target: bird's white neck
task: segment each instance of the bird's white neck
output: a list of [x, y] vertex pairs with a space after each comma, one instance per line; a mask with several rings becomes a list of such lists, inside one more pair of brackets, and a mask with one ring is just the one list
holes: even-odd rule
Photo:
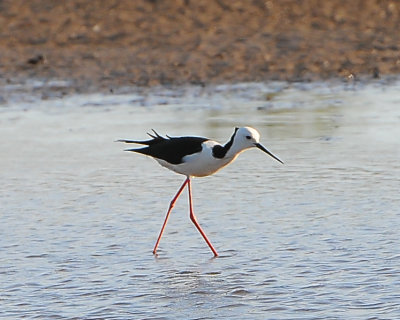
[[249, 148], [248, 146], [244, 146], [239, 144], [234, 141], [230, 148], [228, 150], [225, 156], [226, 158], [233, 159], [237, 157], [240, 153]]

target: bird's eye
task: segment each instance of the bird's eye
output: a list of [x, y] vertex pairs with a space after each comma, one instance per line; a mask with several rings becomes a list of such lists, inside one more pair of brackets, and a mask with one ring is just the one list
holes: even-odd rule
[[246, 139], [251, 139], [251, 136], [246, 136]]

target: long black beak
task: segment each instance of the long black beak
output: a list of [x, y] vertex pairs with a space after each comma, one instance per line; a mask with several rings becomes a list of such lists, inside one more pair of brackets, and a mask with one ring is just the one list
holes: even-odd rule
[[279, 158], [274, 155], [263, 146], [259, 143], [255, 143], [255, 146], [266, 153], [279, 162], [283, 164], [283, 163]]

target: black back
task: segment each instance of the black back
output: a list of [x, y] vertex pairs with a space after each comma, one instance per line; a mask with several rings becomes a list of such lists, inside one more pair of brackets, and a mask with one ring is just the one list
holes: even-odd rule
[[202, 143], [208, 140], [207, 138], [199, 137], [169, 137], [165, 138], [158, 135], [153, 138], [153, 139], [145, 141], [129, 141], [125, 140], [124, 142], [145, 144], [149, 146], [143, 148], [137, 149], [128, 149], [127, 151], [137, 152], [143, 154], [148, 155], [155, 158], [164, 160], [172, 164], [181, 164], [184, 156], [196, 153], [202, 151]]

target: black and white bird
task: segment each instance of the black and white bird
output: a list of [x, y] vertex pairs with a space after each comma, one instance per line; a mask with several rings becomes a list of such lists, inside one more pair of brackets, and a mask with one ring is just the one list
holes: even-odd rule
[[185, 175], [186, 179], [171, 202], [165, 219], [156, 243], [153, 250], [153, 254], [156, 254], [158, 246], [168, 220], [170, 213], [176, 202], [186, 185], [188, 186], [189, 198], [190, 218], [212, 251], [215, 257], [219, 255], [198, 223], [193, 211], [191, 184], [191, 177], [203, 177], [213, 174], [230, 163], [235, 160], [238, 155], [245, 150], [256, 147], [269, 155], [281, 163], [283, 162], [260, 144], [260, 135], [256, 129], [249, 127], [243, 127], [241, 128], [236, 128], [229, 141], [223, 145], [215, 141], [202, 137], [185, 136], [181, 137], [160, 136], [157, 132], [153, 130], [153, 134], [148, 134], [152, 139], [142, 141], [134, 140], [117, 140], [120, 142], [140, 144], [147, 147], [125, 150], [143, 154], [152, 157], [161, 165], [179, 174]]

